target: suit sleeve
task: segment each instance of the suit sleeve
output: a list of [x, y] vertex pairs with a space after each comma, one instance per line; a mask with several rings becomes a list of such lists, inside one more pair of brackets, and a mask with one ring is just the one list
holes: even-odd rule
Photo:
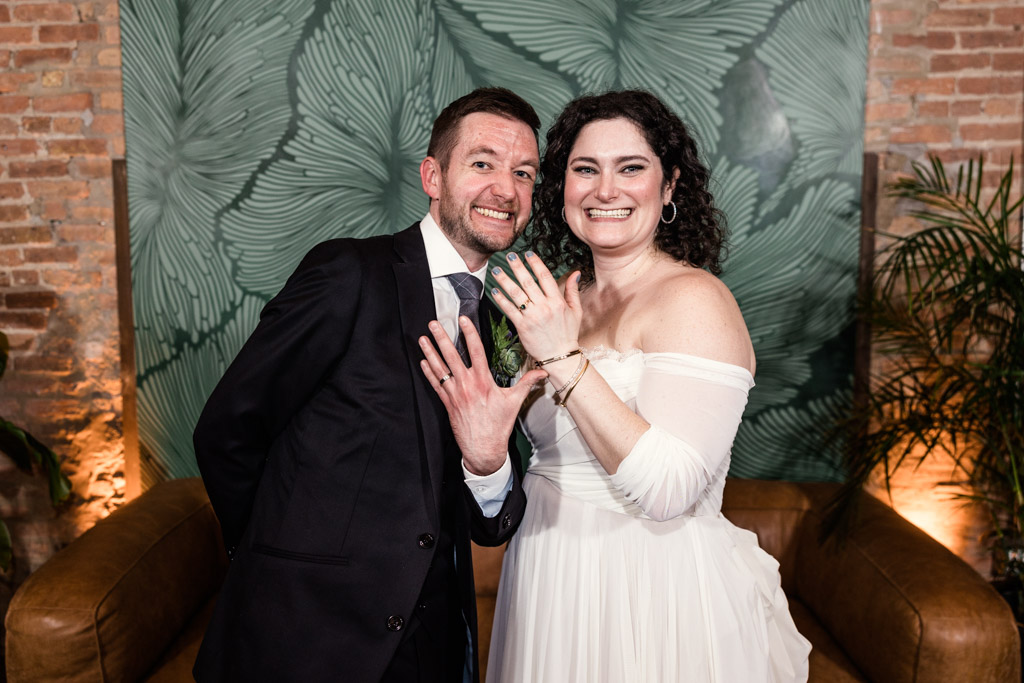
[[361, 277], [358, 261], [343, 241], [323, 243], [309, 252], [278, 295], [261, 312], [259, 324], [226, 371], [209, 398], [195, 428], [193, 439], [197, 462], [211, 502], [221, 524], [225, 545], [231, 553], [245, 530], [270, 446], [295, 414], [306, 403], [347, 348], [353, 330]]
[[480, 546], [499, 546], [511, 539], [522, 520], [526, 506], [526, 497], [522, 485], [522, 461], [516, 445], [516, 429], [512, 430], [509, 441], [509, 457], [512, 467], [512, 485], [498, 514], [492, 517], [485, 517], [469, 486], [463, 487], [470, 513], [471, 539]]

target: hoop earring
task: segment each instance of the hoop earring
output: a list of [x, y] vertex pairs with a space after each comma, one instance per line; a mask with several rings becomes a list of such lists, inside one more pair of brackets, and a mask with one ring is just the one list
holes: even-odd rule
[[664, 216], [664, 210], [662, 213], [661, 218], [661, 222], [665, 224], [669, 224], [673, 222], [676, 218], [678, 213], [676, 205], [674, 202], [669, 202], [673, 209], [672, 215], [670, 219], [666, 220]]
[[565, 210], [564, 205], [561, 210], [561, 217], [564, 223], [568, 223], [567, 222], [565, 215]]

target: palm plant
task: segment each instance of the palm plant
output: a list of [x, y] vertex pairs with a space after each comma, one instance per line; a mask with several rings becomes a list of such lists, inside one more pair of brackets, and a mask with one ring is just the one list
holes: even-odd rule
[[881, 375], [873, 378], [869, 397], [854, 409], [847, 440], [846, 463], [850, 479], [837, 502], [840, 510], [875, 471], [882, 471], [887, 489], [894, 470], [939, 455], [950, 455], [966, 492], [960, 497], [982, 504], [991, 515], [994, 550], [1002, 574], [1019, 578], [1024, 570], [1018, 551], [1024, 522], [1024, 317], [1024, 275], [1019, 233], [1015, 229], [1024, 197], [1012, 197], [1013, 159], [991, 196], [983, 186], [983, 159], [969, 162], [950, 179], [939, 159], [930, 156], [930, 164], [913, 164], [913, 175], [899, 179], [889, 187], [889, 196], [915, 201], [912, 215], [921, 221], [924, 229], [908, 236], [888, 235], [894, 242], [884, 250], [864, 312], [870, 320], [873, 338], [887, 365]]
[[[41, 465], [48, 477], [49, 494], [53, 505], [58, 506], [70, 496], [70, 482], [60, 469], [59, 458], [52, 450], [29, 433], [0, 416], [0, 451], [7, 455], [20, 469], [33, 474], [34, 465]], [[0, 519], [0, 569], [8, 571], [12, 558], [12, 545], [9, 531], [5, 523]], [[5, 334], [0, 331], [0, 379], [4, 375], [9, 355], [9, 344]]]

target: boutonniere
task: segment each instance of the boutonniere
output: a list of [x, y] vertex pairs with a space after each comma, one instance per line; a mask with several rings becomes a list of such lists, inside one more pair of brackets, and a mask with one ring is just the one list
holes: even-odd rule
[[516, 335], [509, 327], [507, 319], [504, 315], [496, 322], [493, 316], [489, 316], [493, 343], [493, 349], [490, 361], [491, 371], [496, 383], [502, 387], [510, 386], [512, 378], [517, 374], [523, 362], [524, 356], [524, 350]]

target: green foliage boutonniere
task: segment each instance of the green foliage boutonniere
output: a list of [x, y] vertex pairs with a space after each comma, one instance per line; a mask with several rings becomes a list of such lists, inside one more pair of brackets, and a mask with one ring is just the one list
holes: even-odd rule
[[493, 343], [493, 350], [490, 361], [491, 368], [495, 381], [499, 386], [508, 387], [523, 363], [524, 353], [523, 347], [519, 342], [518, 337], [509, 327], [508, 322], [505, 316], [501, 316], [500, 321], [496, 322], [493, 316], [489, 316]]

